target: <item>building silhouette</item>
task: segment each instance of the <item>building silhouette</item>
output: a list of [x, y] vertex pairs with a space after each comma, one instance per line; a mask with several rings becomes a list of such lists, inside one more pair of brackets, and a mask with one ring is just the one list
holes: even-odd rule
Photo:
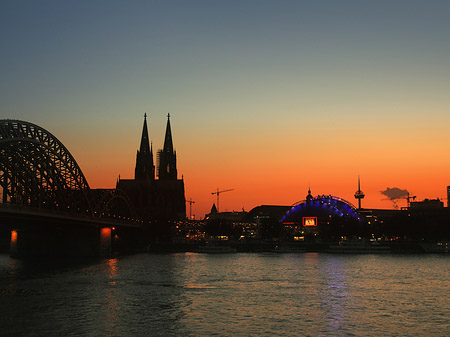
[[450, 207], [450, 186], [447, 186], [447, 207]]
[[164, 144], [163, 149], [158, 151], [157, 162], [157, 168], [158, 178], [155, 177], [155, 167], [153, 159], [153, 147], [148, 134], [147, 117], [145, 113], [140, 146], [136, 156], [135, 179], [118, 179], [116, 189], [124, 191], [128, 196], [138, 216], [146, 221], [175, 220], [186, 218], [186, 210], [184, 186], [184, 180], [177, 177], [176, 154], [173, 145], [172, 135], [170, 121], [170, 114], [168, 116]]

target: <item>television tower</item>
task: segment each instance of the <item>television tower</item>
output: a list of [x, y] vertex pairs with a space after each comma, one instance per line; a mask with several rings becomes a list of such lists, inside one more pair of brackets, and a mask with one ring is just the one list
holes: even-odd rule
[[362, 200], [365, 196], [364, 192], [361, 191], [360, 186], [360, 177], [358, 174], [358, 189], [355, 193], [355, 196], [354, 194], [355, 199], [358, 199], [358, 209], [361, 209], [361, 198]]

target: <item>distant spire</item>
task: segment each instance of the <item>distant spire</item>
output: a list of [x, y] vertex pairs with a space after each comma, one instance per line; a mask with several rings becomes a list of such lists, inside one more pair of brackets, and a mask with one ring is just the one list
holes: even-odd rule
[[163, 152], [169, 153], [173, 153], [173, 145], [171, 129], [170, 120], [170, 112], [167, 116], [168, 120], [167, 121], [165, 137]]
[[154, 178], [154, 174], [153, 155], [152, 148], [150, 148], [150, 144], [148, 132], [147, 121], [147, 115], [145, 112], [144, 116], [144, 120], [142, 133], [140, 147], [137, 152], [135, 174], [135, 179], [142, 180], [150, 179], [153, 180]]
[[308, 194], [306, 198], [307, 202], [310, 202], [313, 198], [312, 194], [311, 193], [310, 187], [309, 186], [308, 193]]
[[214, 202], [213, 205], [211, 209], [210, 214], [217, 214], [218, 212], [217, 208]]

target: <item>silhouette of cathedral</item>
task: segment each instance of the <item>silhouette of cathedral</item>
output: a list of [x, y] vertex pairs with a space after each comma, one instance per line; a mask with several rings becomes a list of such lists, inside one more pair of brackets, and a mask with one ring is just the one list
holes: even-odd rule
[[147, 116], [145, 113], [141, 141], [139, 150], [137, 151], [135, 173], [135, 179], [118, 179], [116, 189], [120, 189], [126, 193], [130, 199], [138, 216], [146, 221], [159, 220], [171, 220], [184, 219], [186, 216], [186, 209], [184, 187], [184, 179], [177, 179], [176, 155], [176, 151], [174, 151], [172, 137], [170, 121], [170, 113], [168, 117], [163, 149], [158, 151], [157, 159], [158, 165], [157, 167], [158, 179], [155, 178], [155, 167], [153, 159], [153, 147], [148, 135]]

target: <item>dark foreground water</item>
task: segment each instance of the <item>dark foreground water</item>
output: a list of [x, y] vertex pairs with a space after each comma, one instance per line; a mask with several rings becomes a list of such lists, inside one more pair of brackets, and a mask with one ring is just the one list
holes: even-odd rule
[[334, 255], [310, 253], [301, 254], [251, 254], [207, 255], [190, 253], [159, 255], [143, 254], [104, 260], [84, 261], [80, 263], [48, 260], [23, 261], [11, 259], [6, 255], [0, 255], [0, 336], [295, 336], [450, 336], [450, 256], [438, 255]]

